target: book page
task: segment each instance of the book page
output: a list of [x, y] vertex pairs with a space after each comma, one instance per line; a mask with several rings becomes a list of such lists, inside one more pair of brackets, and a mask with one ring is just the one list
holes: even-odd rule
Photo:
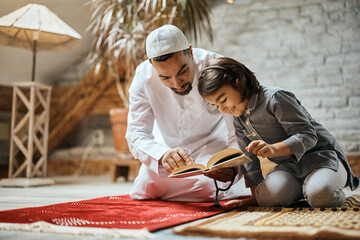
[[180, 173], [174, 174], [176, 175], [170, 174], [169, 177], [172, 178], [181, 178], [193, 176], [199, 175], [203, 174], [203, 170], [197, 169], [192, 171], [187, 171]]
[[243, 154], [242, 151], [234, 148], [228, 148], [226, 149], [221, 151], [213, 155], [209, 160], [207, 164], [207, 168], [211, 168], [211, 166], [215, 165], [218, 161], [231, 155], [235, 155], [239, 156]]
[[187, 165], [174, 169], [169, 177], [181, 177], [192, 176], [202, 174], [203, 170], [207, 168], [203, 165], [194, 163], [196, 164]]
[[252, 161], [250, 158], [245, 155], [241, 155], [223, 162], [214, 165], [209, 168], [211, 169], [204, 171], [207, 172], [212, 172], [222, 168], [228, 168], [233, 167], [244, 164], [245, 163]]

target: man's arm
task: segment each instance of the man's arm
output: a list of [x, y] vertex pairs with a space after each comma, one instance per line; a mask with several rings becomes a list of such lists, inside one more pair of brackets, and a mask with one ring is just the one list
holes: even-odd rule
[[140, 79], [138, 72], [134, 77], [132, 84], [129, 90], [129, 99], [130, 103], [129, 108], [126, 137], [129, 147], [129, 149], [133, 156], [155, 172], [158, 172], [159, 161], [166, 152], [170, 150], [170, 148], [159, 143], [154, 140], [153, 130], [155, 117], [154, 116], [150, 102], [145, 90], [143, 82]]

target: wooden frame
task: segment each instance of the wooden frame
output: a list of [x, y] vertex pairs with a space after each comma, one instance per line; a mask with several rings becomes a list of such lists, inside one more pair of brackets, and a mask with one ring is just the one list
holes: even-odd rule
[[50, 104], [51, 86], [35, 82], [23, 82], [14, 84], [13, 93], [11, 131], [10, 141], [9, 164], [9, 179], [3, 179], [0, 184], [3, 186], [23, 186], [44, 185], [53, 184], [53, 180], [49, 179], [45, 179], [47, 166], [48, 143], [49, 121], [49, 112]]

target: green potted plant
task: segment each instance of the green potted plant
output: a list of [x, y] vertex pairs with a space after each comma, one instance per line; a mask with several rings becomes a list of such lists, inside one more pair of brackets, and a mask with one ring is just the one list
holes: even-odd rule
[[[90, 5], [91, 21], [88, 28], [92, 33], [93, 39], [89, 53], [88, 58], [92, 64], [96, 65], [95, 69], [100, 69], [101, 65], [105, 66], [115, 81], [119, 95], [123, 102], [124, 110], [117, 109], [110, 112], [110, 117], [112, 123], [115, 147], [117, 152], [128, 152], [127, 145], [124, 136], [114, 136], [119, 133], [124, 135], [126, 127], [127, 109], [129, 104], [128, 95], [128, 91], [137, 66], [146, 59], [145, 46], [146, 36], [153, 30], [164, 24], [172, 24], [178, 26], [191, 39], [197, 40], [202, 33], [206, 33], [211, 41], [212, 39], [212, 29], [210, 23], [210, 7], [207, 0], [92, 0], [87, 3]], [[123, 126], [114, 126], [118, 123]]]

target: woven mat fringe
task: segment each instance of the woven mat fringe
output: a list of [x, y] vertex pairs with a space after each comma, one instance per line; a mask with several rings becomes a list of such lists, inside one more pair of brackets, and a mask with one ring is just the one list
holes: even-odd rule
[[126, 229], [104, 228], [100, 228], [78, 227], [72, 227], [60, 226], [48, 223], [43, 221], [41, 222], [37, 222], [30, 224], [0, 223], [0, 230], [14, 231], [16, 230], [34, 232], [59, 233], [66, 234], [70, 234], [82, 236], [94, 236], [112, 238], [126, 238], [149, 239], [153, 239], [156, 237], [146, 229]]

